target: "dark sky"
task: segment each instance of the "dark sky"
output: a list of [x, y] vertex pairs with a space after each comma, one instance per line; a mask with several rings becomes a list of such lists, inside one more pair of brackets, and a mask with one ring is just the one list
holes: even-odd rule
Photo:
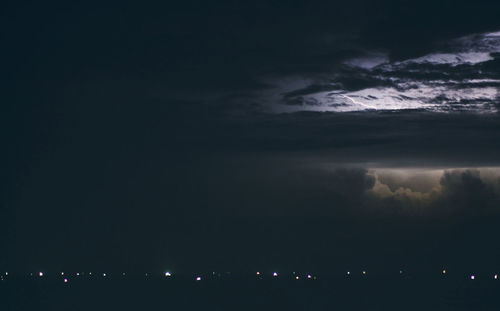
[[500, 167], [500, 95], [500, 3], [496, 1], [233, 1], [131, 2], [8, 2], [0, 12], [0, 33], [2, 45], [1, 96], [2, 151], [0, 193], [1, 245], [0, 268], [15, 270], [114, 269], [191, 271], [196, 270], [311, 269], [331, 271], [348, 267], [413, 267], [417, 269], [446, 266], [497, 268], [500, 256], [495, 237], [499, 235]]

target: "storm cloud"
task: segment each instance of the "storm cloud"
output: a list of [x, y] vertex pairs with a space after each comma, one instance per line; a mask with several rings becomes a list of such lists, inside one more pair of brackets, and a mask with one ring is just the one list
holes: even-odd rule
[[139, 7], [133, 3], [94, 5], [90, 2], [7, 4], [0, 20], [7, 61], [1, 73], [3, 146], [0, 214], [2, 221], [2, 245], [8, 258], [0, 257], [0, 265], [25, 271], [48, 267], [58, 271], [103, 268], [157, 270], [172, 267], [181, 270], [295, 267], [325, 270], [348, 266], [405, 265], [442, 267], [444, 262], [498, 267], [500, 252], [490, 246], [498, 236], [500, 133], [499, 96], [499, 3], [488, 1], [463, 2], [426, 0], [416, 2], [355, 0], [346, 2], [326, 1], [248, 1], [188, 1]]

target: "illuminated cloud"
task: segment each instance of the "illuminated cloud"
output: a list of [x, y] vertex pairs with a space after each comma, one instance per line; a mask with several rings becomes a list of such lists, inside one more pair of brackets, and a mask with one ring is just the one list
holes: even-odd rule
[[355, 58], [350, 59], [344, 62], [345, 65], [366, 69], [372, 69], [380, 65], [385, 64], [389, 62], [389, 58], [387, 54], [381, 53], [372, 53], [367, 55]]
[[375, 177], [374, 187], [366, 191], [368, 195], [385, 201], [390, 200], [407, 207], [435, 205], [442, 209], [449, 207], [456, 213], [464, 206], [469, 210], [483, 211], [489, 207], [494, 207], [500, 198], [500, 168], [493, 168], [459, 169], [428, 170], [424, 169], [374, 169], [367, 173]]
[[385, 53], [370, 53], [345, 60], [342, 64], [347, 68], [334, 70], [331, 74], [293, 76], [269, 78], [264, 81], [272, 87], [261, 92], [251, 99], [264, 105], [268, 111], [275, 112], [316, 111], [347, 112], [373, 110], [419, 110], [435, 112], [467, 111], [478, 113], [495, 113], [498, 109], [499, 90], [500, 82], [495, 72], [483, 66], [486, 62], [495, 61], [500, 50], [500, 34], [496, 32], [463, 37], [452, 41], [441, 51], [406, 60], [391, 62]]

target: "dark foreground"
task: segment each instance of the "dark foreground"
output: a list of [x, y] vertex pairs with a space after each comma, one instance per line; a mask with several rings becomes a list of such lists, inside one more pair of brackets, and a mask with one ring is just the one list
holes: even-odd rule
[[174, 277], [170, 278], [152, 277], [125, 277], [89, 278], [82, 277], [70, 279], [66, 284], [61, 278], [12, 278], [0, 282], [0, 311], [19, 310], [209, 310], [401, 310], [500, 310], [500, 282], [492, 279], [478, 279], [474, 280], [437, 278], [433, 279], [379, 279], [367, 278], [350, 279], [320, 278], [316, 280], [275, 278], [257, 279], [249, 277], [234, 277], [223, 279], [203, 279], [197, 283], [192, 277]]

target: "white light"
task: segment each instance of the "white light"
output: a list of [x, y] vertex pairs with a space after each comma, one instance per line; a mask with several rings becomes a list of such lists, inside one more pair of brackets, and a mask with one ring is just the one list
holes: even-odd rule
[[121, 274], [124, 276], [127, 274], [123, 273]]
[[365, 275], [366, 275], [367, 272], [366, 271], [362, 271], [362, 274]]
[[196, 276], [196, 281], [201, 281], [201, 277], [199, 275], [197, 278]]
[[256, 271], [256, 275], [260, 275], [260, 274], [259, 270], [257, 273]]
[[61, 275], [64, 275], [64, 272], [61, 272]]
[[299, 276], [296, 276], [295, 279], [298, 280], [299, 280]]
[[5, 272], [5, 275], [8, 275], [8, 272]]
[[277, 277], [278, 276], [277, 272], [273, 272], [273, 277]]
[[398, 272], [401, 274], [403, 274], [403, 271], [401, 270]]
[[92, 275], [92, 272], [89, 272], [89, 275]]
[[80, 273], [76, 273], [77, 276], [80, 276]]
[[106, 273], [103, 273], [103, 277], [106, 277]]
[[39, 272], [39, 276], [42, 277], [43, 277], [44, 273], [43, 275], [43, 272]]
[[496, 280], [498, 279], [498, 275], [496, 273], [494, 276], [495, 281]]
[[347, 271], [347, 275], [350, 275], [351, 274], [350, 271]]
[[64, 281], [64, 283], [67, 283], [68, 281], [69, 280], [65, 278]]
[[308, 279], [311, 279], [312, 277], [309, 273], [307, 276]]
[[473, 276], [472, 274], [470, 277], [471, 280], [474, 280], [475, 278], [474, 274]]
[[169, 272], [165, 272], [165, 276], [168, 277], [172, 276], [171, 275], [171, 273]]
[[446, 274], [447, 272], [444, 268], [442, 271], [442, 274]]

